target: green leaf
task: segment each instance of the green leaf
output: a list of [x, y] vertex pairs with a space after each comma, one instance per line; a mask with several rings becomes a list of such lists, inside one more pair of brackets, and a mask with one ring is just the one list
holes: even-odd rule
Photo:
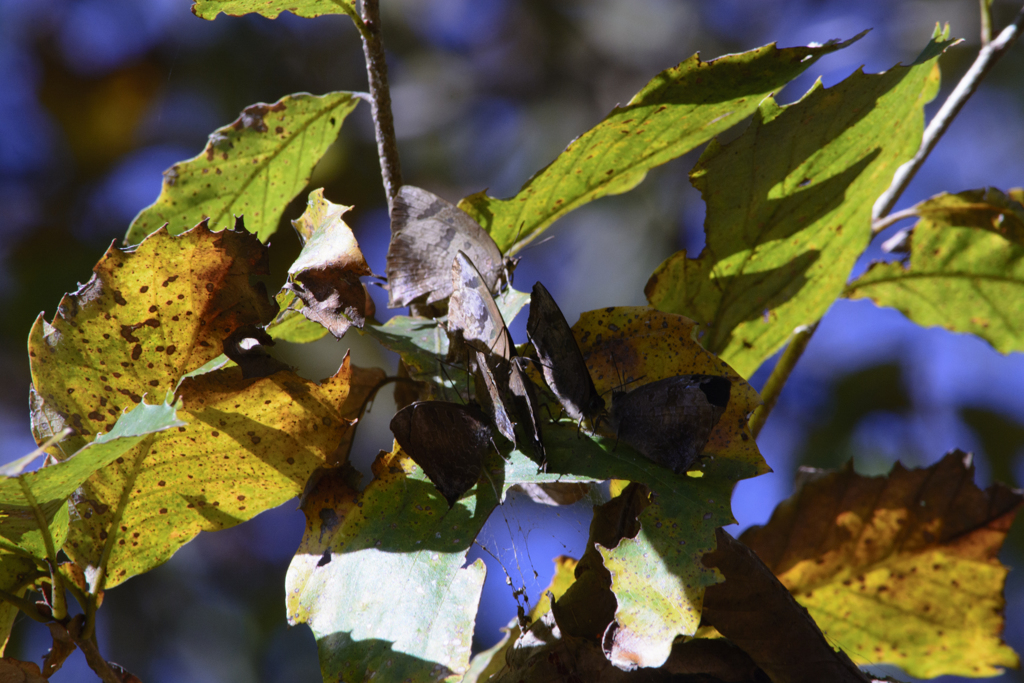
[[1002, 667], [1019, 667], [1018, 656], [1001, 639], [1005, 602], [1003, 591], [1008, 568], [1000, 563], [997, 556], [1023, 498], [1021, 492], [996, 484], [983, 491], [974, 482], [973, 456], [954, 450], [930, 467], [908, 470], [897, 462], [889, 476], [867, 477], [856, 474], [851, 464], [838, 471], [802, 470], [793, 495], [777, 507], [767, 525], [748, 529], [741, 537], [810, 613], [827, 636], [858, 660], [896, 664], [916, 678], [930, 678], [946, 674], [975, 677], [999, 675]]
[[214, 229], [233, 227], [236, 216], [244, 216], [245, 228], [265, 242], [276, 229], [286, 207], [306, 186], [316, 164], [337, 137], [342, 123], [358, 102], [358, 96], [348, 92], [334, 92], [319, 97], [301, 93], [284, 97], [274, 104], [255, 104], [247, 107], [236, 121], [215, 131], [201, 154], [189, 160], [176, 164], [165, 172], [161, 193], [154, 204], [142, 210], [132, 223], [125, 238], [126, 243], [134, 245], [165, 224], [172, 235], [181, 234], [207, 219]]
[[266, 330], [274, 340], [296, 343], [309, 343], [318, 340], [328, 334], [328, 329], [321, 324], [308, 319], [301, 311], [304, 305], [293, 291], [281, 290], [276, 297], [280, 311], [273, 321], [267, 325]]
[[[111, 432], [100, 436], [69, 459], [38, 470], [0, 479], [0, 589], [21, 597], [46, 558], [56, 560], [56, 553], [64, 544], [69, 529], [68, 497], [94, 472], [106, 466], [139, 443], [146, 435], [185, 424], [178, 420], [173, 406], [141, 404], [119, 418]], [[0, 600], [0, 641], [6, 643], [18, 609]], [[47, 541], [53, 544], [48, 549]]]
[[877, 263], [846, 288], [845, 296], [855, 299], [868, 298], [878, 305], [894, 307], [919, 325], [942, 327], [953, 332], [972, 333], [986, 340], [1002, 354], [1024, 350], [1024, 206], [996, 189], [966, 191], [955, 195], [941, 194], [917, 205], [914, 210], [920, 218], [912, 231], [909, 268], [899, 263]]
[[523, 245], [560, 217], [599, 197], [627, 192], [641, 182], [650, 169], [681, 156], [749, 116], [765, 96], [782, 88], [821, 57], [859, 40], [862, 34], [846, 42], [832, 41], [823, 46], [779, 49], [772, 44], [744, 53], [725, 56], [703, 63], [696, 54], [677, 66], [661, 72], [624, 106], [615, 108], [602, 122], [575, 140], [552, 163], [532, 177], [514, 197], [501, 201], [481, 192], [465, 198], [458, 204], [487, 230], [504, 253], [520, 235]]
[[418, 467], [402, 455], [383, 454], [374, 465], [375, 478], [363, 492], [356, 492], [338, 469], [322, 471], [302, 499], [308, 529], [285, 577], [289, 624], [308, 623], [317, 640], [324, 680], [363, 680], [373, 671], [384, 680], [421, 681], [458, 681], [468, 668], [474, 620], [486, 570], [481, 560], [463, 568], [467, 551], [498, 500], [490, 486], [478, 486], [476, 495], [462, 498], [451, 511]]
[[882, 74], [857, 73], [827, 90], [818, 83], [798, 102], [782, 108], [771, 99], [764, 100], [744, 134], [728, 144], [710, 143], [691, 175], [691, 182], [701, 191], [707, 205], [705, 250], [694, 260], [683, 250], [667, 259], [652, 276], [645, 289], [649, 301], [659, 309], [684, 314], [702, 323], [701, 342], [747, 378], [785, 342], [796, 327], [817, 321], [842, 292], [850, 270], [870, 239], [870, 210], [875, 199], [887, 187], [896, 168], [917, 152], [923, 128], [923, 107], [937, 93], [939, 78], [936, 58], [952, 41], [933, 41], [912, 66], [897, 66]]
[[120, 417], [111, 431], [98, 437], [67, 460], [16, 476], [0, 478], [0, 537], [11, 545], [26, 551], [41, 560], [46, 559], [47, 551], [41, 524], [45, 524], [57, 550], [62, 546], [68, 529], [67, 500], [95, 471], [107, 466], [150, 434], [186, 424], [177, 419], [174, 407], [168, 404], [152, 405], [142, 403]]
[[[461, 389], [466, 386], [464, 371], [453, 367], [442, 369], [442, 364], [446, 364], [449, 347], [449, 342], [444, 321], [412, 316], [395, 316], [382, 325], [368, 322], [361, 332], [372, 337], [385, 347], [400, 354], [413, 379], [430, 382], [438, 385]], [[531, 294], [508, 288], [495, 299], [504, 320], [509, 325], [529, 301]]]
[[300, 17], [309, 18], [334, 14], [345, 14], [350, 16], [360, 24], [355, 6], [355, 0], [196, 0], [192, 6], [192, 11], [198, 17], [212, 21], [221, 13], [232, 16], [240, 16], [252, 13], [259, 14], [270, 19], [276, 19], [281, 12], [288, 11]]

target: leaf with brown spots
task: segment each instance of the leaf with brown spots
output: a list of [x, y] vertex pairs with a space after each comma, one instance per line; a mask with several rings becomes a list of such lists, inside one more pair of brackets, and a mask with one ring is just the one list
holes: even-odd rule
[[308, 183], [314, 167], [337, 137], [342, 123], [359, 101], [353, 93], [335, 92], [320, 96], [298, 94], [287, 96], [272, 104], [254, 104], [244, 110], [236, 121], [215, 131], [201, 154], [165, 170], [161, 193], [154, 204], [142, 210], [129, 227], [125, 243], [136, 244], [165, 224], [171, 234], [177, 235], [206, 220], [217, 230], [235, 225], [235, 216], [244, 216], [247, 229], [265, 242], [276, 229], [286, 207]]
[[779, 505], [766, 526], [749, 528], [740, 539], [753, 549], [811, 615], [828, 637], [860, 661], [897, 664], [914, 677], [927, 678], [948, 674], [974, 677], [999, 675], [1001, 667], [1018, 667], [1018, 657], [1001, 639], [1004, 606], [1003, 587], [1008, 569], [996, 557], [1024, 496], [998, 483], [983, 491], [974, 484], [974, 468], [971, 456], [955, 450], [931, 467], [909, 470], [897, 463], [888, 477], [859, 476], [850, 465], [839, 471], [801, 469], [794, 495]]
[[304, 302], [300, 312], [307, 318], [324, 326], [337, 338], [341, 338], [350, 326], [363, 327], [366, 317], [374, 314], [373, 302], [359, 278], [372, 273], [351, 230], [341, 217], [352, 207], [334, 204], [323, 197], [323, 188], [310, 193], [307, 208], [300, 218], [292, 222], [303, 244], [303, 250], [288, 270], [289, 282], [286, 286]]
[[994, 188], [939, 195], [917, 205], [913, 211], [921, 218], [911, 231], [909, 264], [877, 263], [846, 288], [847, 298], [868, 298], [878, 305], [894, 307], [919, 325], [941, 327], [951, 331], [971, 333], [983, 338], [1004, 354], [1024, 349], [1024, 206]]
[[520, 247], [566, 213], [598, 198], [630, 191], [644, 179], [648, 170], [683, 155], [748, 117], [766, 95], [777, 91], [816, 62], [818, 58], [842, 48], [859, 39], [860, 35], [846, 42], [831, 41], [822, 46], [778, 49], [774, 44], [704, 62], [696, 55], [656, 76], [624, 106], [615, 108], [604, 120], [569, 144], [552, 163], [531, 178], [513, 198], [498, 200], [481, 192], [464, 198], [458, 205], [490, 233], [502, 252], [507, 252], [519, 235]]
[[711, 142], [691, 174], [691, 183], [700, 190], [707, 206], [705, 248], [696, 259], [681, 250], [657, 267], [644, 290], [650, 303], [662, 310], [686, 315], [701, 323], [701, 343], [748, 379], [761, 364], [787, 342], [796, 327], [816, 322], [842, 293], [854, 263], [869, 243], [871, 204], [888, 186], [895, 170], [919, 149], [924, 122], [924, 105], [936, 95], [939, 85], [938, 58], [953, 41], [938, 33], [917, 60], [909, 66], [898, 65], [883, 74], [856, 73], [829, 89], [817, 83], [797, 102], [781, 107], [770, 97], [760, 104], [749, 127], [739, 138], [727, 143]]
[[93, 590], [110, 588], [169, 559], [177, 549], [201, 532], [229, 528], [298, 495], [315, 467], [342, 459], [335, 454], [348, 437], [354, 422], [344, 415], [358, 413], [348, 403], [353, 370], [347, 358], [336, 375], [317, 385], [286, 370], [264, 378], [244, 379], [239, 367], [226, 368], [184, 380], [178, 392], [182, 405], [178, 413], [189, 424], [151, 437], [91, 477], [72, 498], [72, 523], [64, 550], [79, 566], [90, 568]]
[[138, 404], [146, 393], [159, 399], [174, 389], [182, 376], [222, 354], [222, 341], [241, 326], [266, 323], [276, 311], [262, 287], [252, 285], [251, 278], [269, 273], [267, 250], [252, 234], [229, 230], [214, 233], [201, 226], [175, 238], [161, 229], [131, 252], [111, 247], [95, 267], [93, 277], [75, 293], [64, 296], [51, 324], [39, 315], [29, 335], [30, 365], [37, 403], [60, 417], [76, 432], [49, 452], [61, 461], [98, 433], [109, 431], [124, 410]]

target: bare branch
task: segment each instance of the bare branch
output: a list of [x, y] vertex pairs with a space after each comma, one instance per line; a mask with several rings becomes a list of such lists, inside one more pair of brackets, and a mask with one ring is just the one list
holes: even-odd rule
[[387, 74], [387, 66], [383, 46], [379, 8], [379, 0], [362, 0], [362, 23], [361, 34], [369, 84], [370, 101], [383, 180], [390, 210], [394, 198], [402, 184], [402, 176], [397, 147]]
[[1024, 6], [1014, 20], [1002, 31], [997, 38], [983, 47], [975, 61], [926, 128], [920, 148], [913, 158], [897, 169], [890, 187], [878, 199], [873, 207], [872, 218], [875, 223], [891, 212], [897, 201], [948, 127], [967, 101], [977, 89], [981, 81], [996, 62], [1012, 45], [1019, 36], [1024, 20]]

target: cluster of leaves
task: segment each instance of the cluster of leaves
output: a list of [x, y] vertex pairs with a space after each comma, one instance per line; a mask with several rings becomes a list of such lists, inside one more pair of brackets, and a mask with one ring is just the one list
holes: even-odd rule
[[[288, 620], [313, 629], [325, 680], [481, 680], [618, 679], [636, 667], [741, 680], [865, 680], [849, 658], [832, 650], [823, 631], [859, 661], [894, 662], [914, 675], [990, 675], [1018, 659], [1001, 641], [1003, 566], [994, 558], [1022, 497], [1002, 486], [977, 490], [969, 456], [953, 453], [931, 468], [871, 479], [852, 472], [808, 472], [768, 525], [734, 540], [720, 529], [733, 521], [729, 500], [736, 481], [768, 472], [747, 424], [759, 395], [744, 381], [800, 327], [816, 323], [837, 297], [868, 297], [921, 323], [979, 335], [1004, 353], [1024, 347], [1015, 324], [1024, 221], [1021, 191], [981, 190], [937, 197], [916, 207], [919, 222], [907, 235], [908, 263], [882, 263], [848, 284], [850, 270], [871, 239], [870, 207], [921, 142], [924, 106], [938, 91], [937, 57], [953, 42], [939, 30], [916, 61], [880, 74], [856, 73], [829, 90], [817, 84], [799, 101], [782, 107], [770, 96], [840, 44], [780, 49], [772, 45], [705, 63], [695, 56], [655, 76], [637, 95], [571, 144], [509, 200], [473, 194], [459, 204], [511, 255], [565, 214], [594, 199], [631, 190], [653, 168], [709, 142], [691, 177], [707, 202], [707, 246], [696, 259], [681, 251], [665, 260], [646, 285], [649, 307], [604, 309], [584, 314], [573, 330], [599, 392], [615, 389], [621, 375], [654, 379], [700, 373], [730, 377], [733, 392], [696, 471], [678, 475], [643, 458], [608, 433], [581, 434], [574, 421], [552, 418], [543, 425], [547, 470], [508, 444], [486, 457], [483, 478], [452, 509], [398, 444], [379, 455], [365, 487], [346, 465], [354, 428], [385, 373], [345, 364], [321, 383], [305, 380], [264, 352], [274, 339], [308, 343], [327, 334], [366, 334], [400, 355], [417, 397], [440, 395], [464, 383], [440, 370], [448, 355], [448, 337], [437, 317], [401, 314], [380, 325], [359, 279], [371, 273], [342, 217], [345, 210], [314, 190], [296, 227], [305, 245], [274, 301], [257, 279], [268, 271], [265, 243], [360, 99], [358, 94], [296, 95], [247, 108], [236, 122], [213, 133], [203, 153], [166, 171], [161, 196], [128, 227], [126, 250], [110, 247], [86, 284], [64, 298], [50, 323], [40, 316], [31, 330], [32, 424], [48, 465], [30, 474], [11, 467], [0, 481], [0, 626], [6, 639], [18, 609], [50, 625], [55, 644], [40, 673], [8, 660], [2, 666], [47, 677], [77, 645], [103, 680], [129, 680], [95, 648], [95, 616], [106, 590], [159, 565], [200, 532], [228, 528], [300, 494], [308, 526], [287, 575]], [[484, 578], [483, 563], [463, 565], [484, 522], [513, 486], [558, 492], [611, 479], [611, 498], [596, 508], [587, 552], [581, 559], [561, 558], [548, 596], [493, 649], [470, 658], [473, 625]], [[199, 0], [195, 14], [348, 14], [362, 33], [369, 31], [351, 1]], [[528, 297], [509, 288], [501, 297], [502, 316], [510, 323]], [[749, 117], [747, 129], [727, 144], [715, 137]], [[82, 605], [83, 616], [69, 618], [66, 591]]]

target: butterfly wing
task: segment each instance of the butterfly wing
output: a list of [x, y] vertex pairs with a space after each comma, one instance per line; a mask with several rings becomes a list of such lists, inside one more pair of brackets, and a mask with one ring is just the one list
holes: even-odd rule
[[402, 449], [417, 463], [446, 500], [450, 508], [478, 481], [483, 470], [483, 461], [491, 440], [491, 431], [485, 415], [476, 407], [440, 401], [425, 401], [412, 403], [396, 413], [390, 424], [391, 430]]
[[484, 277], [466, 253], [458, 251], [452, 262], [451, 277], [452, 286], [448, 317], [448, 330], [450, 335], [461, 334], [462, 340], [477, 350], [492, 354], [507, 360], [515, 354], [513, 342], [496, 303], [488, 288]]
[[533, 287], [527, 329], [528, 335], [536, 350], [544, 379], [572, 420], [593, 420], [605, 411], [605, 401], [596, 390], [588, 369], [567, 321], [551, 295], [541, 283], [537, 282]]
[[434, 194], [417, 187], [406, 185], [399, 189], [392, 208], [391, 239], [387, 256], [386, 271], [389, 287], [389, 308], [405, 306], [425, 295], [427, 304], [447, 299], [452, 293], [449, 266], [458, 251], [464, 251], [479, 268], [488, 290], [493, 291], [503, 268], [502, 254], [492, 238], [465, 212]]
[[668, 467], [678, 474], [686, 472], [697, 462], [728, 402], [731, 384], [727, 378], [702, 375], [686, 375], [667, 378], [644, 385], [631, 392], [618, 392], [614, 394], [610, 421], [619, 438], [656, 463]]

